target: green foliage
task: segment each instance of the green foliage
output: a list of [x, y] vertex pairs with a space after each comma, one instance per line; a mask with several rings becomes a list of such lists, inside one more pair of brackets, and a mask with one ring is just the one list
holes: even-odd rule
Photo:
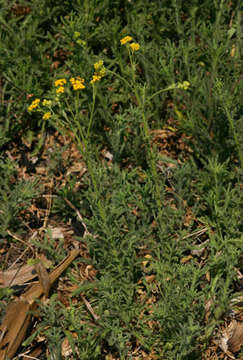
[[[52, 146], [47, 172], [49, 179], [56, 178], [60, 174], [66, 176], [63, 187], [55, 186], [50, 218], [67, 223], [76, 220], [76, 214], [67, 204], [67, 199], [79, 210], [90, 233], [84, 240], [90, 253], [90, 262], [97, 272], [94, 282], [85, 281], [81, 284], [69, 273], [70, 280], [78, 286], [72, 296], [69, 307], [64, 307], [53, 295], [48, 304], [40, 307], [42, 319], [36, 330], [25, 343], [26, 347], [38, 334], [46, 336], [49, 359], [60, 358], [62, 342], [67, 337], [75, 358], [83, 359], [103, 359], [109, 352], [119, 359], [133, 359], [132, 353], [137, 346], [148, 355], [153, 352], [161, 359], [200, 359], [203, 347], [219, 324], [234, 295], [238, 266], [242, 272], [241, 181], [243, 163], [242, 156], [242, 29], [239, 2], [217, 1], [143, 1], [97, 1], [18, 1], [27, 11], [19, 15], [7, 0], [3, 2], [0, 18], [0, 52], [0, 172], [0, 236], [5, 239], [8, 231], [24, 232], [19, 213], [28, 207], [41, 191], [37, 181], [19, 179], [15, 162], [6, 159], [6, 151], [26, 140], [39, 162], [46, 136], [56, 131], [68, 138], [72, 135], [88, 170], [80, 179], [77, 174], [65, 175], [65, 171], [71, 164], [71, 160], [63, 161], [63, 155], [69, 145], [58, 147]], [[170, 144], [169, 134], [164, 139], [173, 149], [159, 152], [152, 130], [164, 130], [165, 125], [179, 136], [185, 135], [192, 152], [189, 157], [179, 156], [174, 139]], [[52, 238], [51, 231], [47, 231], [42, 239], [32, 239], [32, 245], [58, 263], [65, 256], [62, 239], [58, 245]], [[106, 71], [105, 76], [94, 84], [90, 84], [94, 71], [94, 63], [103, 60]], [[128, 46], [121, 45], [120, 40], [129, 34], [140, 46], [139, 51], [133, 53]], [[80, 92], [73, 92], [69, 79], [78, 76], [85, 79], [85, 88]], [[88, 298], [98, 319], [94, 321], [80, 298], [80, 294]], [[66, 79], [65, 93], [57, 95], [54, 83], [56, 79]], [[214, 299], [207, 324], [205, 324], [205, 303]], [[27, 110], [34, 99], [40, 99], [40, 105], [33, 111]], [[108, 158], [101, 161], [101, 150], [108, 151]], [[203, 255], [190, 255], [201, 246]], [[46, 121], [41, 117], [48, 111], [52, 116]], [[187, 91], [182, 85], [186, 80], [191, 84]], [[201, 228], [206, 229], [202, 237], [196, 234]], [[51, 100], [50, 106], [43, 105], [43, 99]], [[1, 293], [1, 298], [8, 298], [9, 294]]]
[[0, 160], [0, 171], [1, 175], [0, 184], [0, 195], [1, 199], [0, 206], [0, 237], [3, 237], [7, 235], [7, 230], [20, 231], [22, 227], [21, 218], [18, 218], [19, 213], [31, 205], [32, 199], [37, 196], [39, 192], [37, 180], [21, 180], [17, 179], [16, 163], [8, 159], [4, 160], [2, 157]]
[[57, 262], [61, 262], [61, 261], [65, 256], [65, 251], [63, 247], [63, 239], [59, 239], [58, 243], [58, 247], [55, 246], [55, 242], [52, 237], [52, 233], [51, 229], [47, 229], [43, 240], [41, 241], [38, 239], [34, 239], [32, 240], [32, 244], [38, 249], [42, 251], [50, 260]]

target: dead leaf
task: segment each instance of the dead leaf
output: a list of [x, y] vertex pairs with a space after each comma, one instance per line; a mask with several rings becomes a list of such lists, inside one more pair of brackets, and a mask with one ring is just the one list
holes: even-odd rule
[[215, 342], [227, 356], [231, 359], [235, 359], [235, 358], [232, 353], [231, 354], [229, 350], [228, 343], [229, 339], [231, 338], [234, 331], [236, 325], [236, 321], [234, 320], [230, 322], [230, 323], [221, 333], [220, 337], [219, 338], [214, 340], [214, 344]]
[[241, 347], [243, 344], [243, 322], [239, 321], [236, 321], [236, 324], [233, 331], [232, 337], [228, 340], [227, 344], [229, 348], [230, 351], [234, 353], [239, 351]]
[[64, 239], [64, 229], [61, 227], [50, 227], [49, 225], [48, 229], [51, 231], [51, 235], [52, 239]]
[[36, 348], [27, 355], [23, 357], [23, 360], [35, 359], [38, 358], [43, 351], [43, 347], [39, 346]]
[[5, 360], [7, 356], [10, 360], [13, 357], [25, 336], [28, 327], [30, 322], [31, 316], [29, 313], [31, 306], [28, 301], [22, 300], [24, 301], [19, 301], [10, 303], [7, 307], [6, 314], [4, 318], [3, 322], [0, 327], [1, 337], [2, 339], [0, 343], [0, 360]]
[[[39, 282], [34, 285], [21, 296], [18, 301], [13, 302], [8, 305], [6, 310], [6, 314], [0, 327], [0, 360], [5, 360], [7, 356], [9, 360], [12, 359], [25, 337], [31, 318], [29, 311], [31, 310], [35, 310], [36, 306], [35, 300], [41, 297], [43, 293], [43, 285]], [[49, 274], [50, 284], [51, 286], [61, 274], [79, 254], [81, 252], [78, 250], [72, 250], [68, 256]]]
[[87, 168], [85, 167], [84, 163], [80, 162], [76, 162], [73, 166], [69, 167], [68, 170], [66, 174], [66, 176], [68, 176], [73, 173], [79, 173], [80, 178], [81, 177], [87, 172]]
[[209, 299], [205, 301], [205, 307], [204, 305], [205, 311], [205, 315], [204, 319], [206, 324], [208, 323], [209, 318], [211, 314], [212, 306], [214, 303], [214, 299], [212, 298]]
[[150, 283], [155, 282], [153, 281], [157, 278], [156, 277], [153, 273], [152, 275], [149, 275], [145, 276], [146, 282], [150, 284]]
[[17, 268], [9, 270], [4, 271], [0, 271], [0, 288], [11, 287], [15, 286], [16, 285], [22, 285], [29, 281], [33, 279], [37, 276], [34, 266], [30, 265], [24, 265], [24, 266]]
[[[73, 354], [73, 352], [71, 346], [67, 337], [65, 337], [62, 343], [62, 356], [66, 358], [67, 358]], [[69, 333], [73, 338], [77, 338], [79, 336], [75, 333]], [[78, 349], [77, 350], [78, 352]]]

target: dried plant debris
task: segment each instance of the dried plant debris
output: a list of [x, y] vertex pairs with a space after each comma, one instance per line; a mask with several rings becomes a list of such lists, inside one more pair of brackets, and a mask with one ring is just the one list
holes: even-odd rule
[[43, 268], [38, 269], [38, 276], [40, 273], [40, 281], [36, 284], [32, 286], [17, 300], [11, 303], [7, 306], [6, 313], [0, 328], [0, 360], [5, 360], [6, 358], [12, 359], [25, 337], [25, 335], [30, 323], [31, 317], [30, 311], [37, 308], [36, 299], [40, 298], [43, 294], [47, 295], [50, 287], [62, 273], [79, 254], [80, 250], [73, 250], [48, 276], [45, 269], [44, 276], [43, 275]]

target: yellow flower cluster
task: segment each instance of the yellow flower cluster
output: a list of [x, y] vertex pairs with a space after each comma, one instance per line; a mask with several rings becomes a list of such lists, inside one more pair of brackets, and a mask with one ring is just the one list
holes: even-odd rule
[[187, 81], [182, 82], [184, 83], [179, 83], [177, 84], [177, 88], [186, 90], [190, 87], [190, 83]]
[[96, 82], [101, 80], [101, 76], [97, 75], [93, 75], [92, 80], [91, 79], [90, 83], [93, 84]]
[[100, 71], [98, 70], [101, 69], [103, 66], [103, 60], [99, 60], [98, 62], [94, 64], [94, 68], [96, 71]]
[[73, 87], [73, 90], [81, 90], [85, 88], [84, 81], [86, 81], [82, 78], [80, 78], [79, 76], [75, 78], [71, 78], [70, 81]]
[[76, 43], [84, 47], [86, 46], [86, 41], [85, 41], [81, 39], [80, 40], [81, 33], [77, 31], [75, 31], [74, 34], [74, 38], [76, 41]]
[[106, 71], [102, 60], [99, 60], [98, 62], [94, 64], [94, 67], [95, 71], [91, 81], [90, 82], [91, 84], [95, 84], [94, 83], [101, 80], [101, 78], [105, 76], [105, 73]]
[[134, 39], [130, 36], [128, 36], [124, 37], [124, 38], [120, 40], [121, 45], [125, 45], [127, 43], [132, 41]]
[[52, 101], [50, 100], [44, 99], [42, 103], [42, 105], [46, 107], [50, 107], [52, 103]]
[[66, 84], [67, 83], [66, 79], [62, 78], [64, 79], [59, 79], [54, 82], [56, 88], [57, 87], [62, 86]]
[[54, 83], [55, 87], [57, 87], [56, 92], [57, 94], [64, 93], [64, 86], [67, 82], [66, 79], [62, 78], [63, 79], [57, 79]]
[[134, 42], [132, 43], [130, 43], [130, 42], [134, 39], [130, 36], [128, 36], [124, 37], [124, 38], [120, 40], [121, 45], [125, 45], [125, 44], [129, 43], [129, 45], [133, 52], [136, 51], [138, 51], [140, 49], [140, 45], [139, 44]]
[[48, 120], [51, 116], [51, 112], [46, 112], [42, 117], [43, 120]]
[[61, 86], [57, 88], [56, 91], [57, 94], [64, 93], [64, 89], [65, 90], [63, 86]]
[[131, 43], [130, 45], [129, 43], [130, 49], [131, 47], [132, 51], [138, 51], [140, 49], [140, 45], [137, 43]]
[[34, 111], [32, 110], [39, 106], [40, 100], [40, 98], [39, 100], [38, 98], [34, 100], [28, 108], [28, 111], [31, 111], [29, 112]]

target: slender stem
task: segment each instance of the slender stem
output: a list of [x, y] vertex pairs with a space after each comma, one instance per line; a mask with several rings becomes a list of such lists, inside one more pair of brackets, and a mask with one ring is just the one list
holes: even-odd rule
[[147, 102], [148, 102], [153, 98], [161, 93], [171, 90], [175, 89], [176, 88], [176, 84], [173, 84], [168, 87], [164, 89], [160, 89], [160, 90], [156, 92], [152, 95], [149, 97], [148, 96]]
[[133, 60], [133, 57], [130, 47], [128, 47], [129, 57], [132, 68], [132, 77], [134, 89], [136, 88], [135, 85], [136, 84], [135, 75], [136, 65]]
[[[106, 225], [106, 220], [107, 218], [104, 206], [102, 205], [100, 197], [100, 193], [96, 179], [94, 171], [94, 167], [92, 166], [91, 159], [91, 155], [92, 151], [90, 151], [89, 146], [90, 131], [91, 131], [94, 115], [96, 96], [97, 92], [97, 88], [95, 84], [93, 84], [93, 93], [92, 106], [90, 115], [88, 128], [85, 137], [85, 135], [80, 123], [77, 118], [77, 115], [73, 115], [79, 134], [78, 134], [76, 130], [74, 132], [77, 142], [80, 151], [83, 157], [86, 161], [88, 172], [90, 175], [95, 197], [100, 215], [105, 227], [108, 229]], [[78, 108], [78, 104], [76, 102], [76, 113]], [[79, 140], [81, 135], [82, 142]], [[83, 143], [85, 147], [85, 152], [83, 147]]]
[[93, 94], [92, 105], [90, 117], [89, 122], [87, 133], [87, 139], [89, 139], [90, 134], [90, 130], [92, 125], [94, 113], [95, 104], [97, 89], [95, 84], [91, 85], [93, 86]]
[[[136, 98], [138, 102], [138, 105], [142, 114], [144, 137], [146, 144], [149, 160], [149, 164], [151, 168], [152, 177], [154, 181], [155, 186], [156, 200], [158, 210], [160, 215], [161, 215], [161, 203], [162, 203], [161, 199], [161, 195], [160, 186], [158, 180], [158, 176], [156, 168], [156, 164], [155, 155], [153, 149], [151, 149], [150, 144], [150, 136], [149, 127], [145, 112], [145, 106], [148, 101], [146, 101], [146, 87], [144, 86], [141, 90], [141, 96], [138, 90], [138, 86], [136, 86], [135, 73], [135, 64], [134, 64], [132, 56], [129, 49], [129, 55], [132, 68], [132, 71], [133, 87]], [[159, 91], [153, 95], [147, 100], [149, 100], [154, 96], [158, 94], [163, 91], [167, 91], [169, 89], [174, 88], [175, 84], [170, 87]]]
[[161, 197], [161, 192], [158, 180], [158, 176], [156, 168], [156, 164], [155, 155], [153, 149], [151, 149], [150, 144], [150, 137], [149, 128], [146, 116], [145, 115], [145, 111], [144, 107], [145, 103], [145, 88], [143, 92], [142, 106], [141, 110], [142, 112], [143, 126], [144, 132], [144, 136], [146, 143], [148, 153], [149, 157], [149, 163], [151, 167], [152, 176], [154, 180], [155, 186], [156, 199], [157, 207], [160, 214], [161, 212], [161, 202], [162, 204]]
[[131, 84], [124, 78], [118, 74], [112, 71], [113, 70], [106, 69], [107, 72], [112, 74], [124, 82], [129, 86], [127, 87], [133, 88], [133, 85]]

